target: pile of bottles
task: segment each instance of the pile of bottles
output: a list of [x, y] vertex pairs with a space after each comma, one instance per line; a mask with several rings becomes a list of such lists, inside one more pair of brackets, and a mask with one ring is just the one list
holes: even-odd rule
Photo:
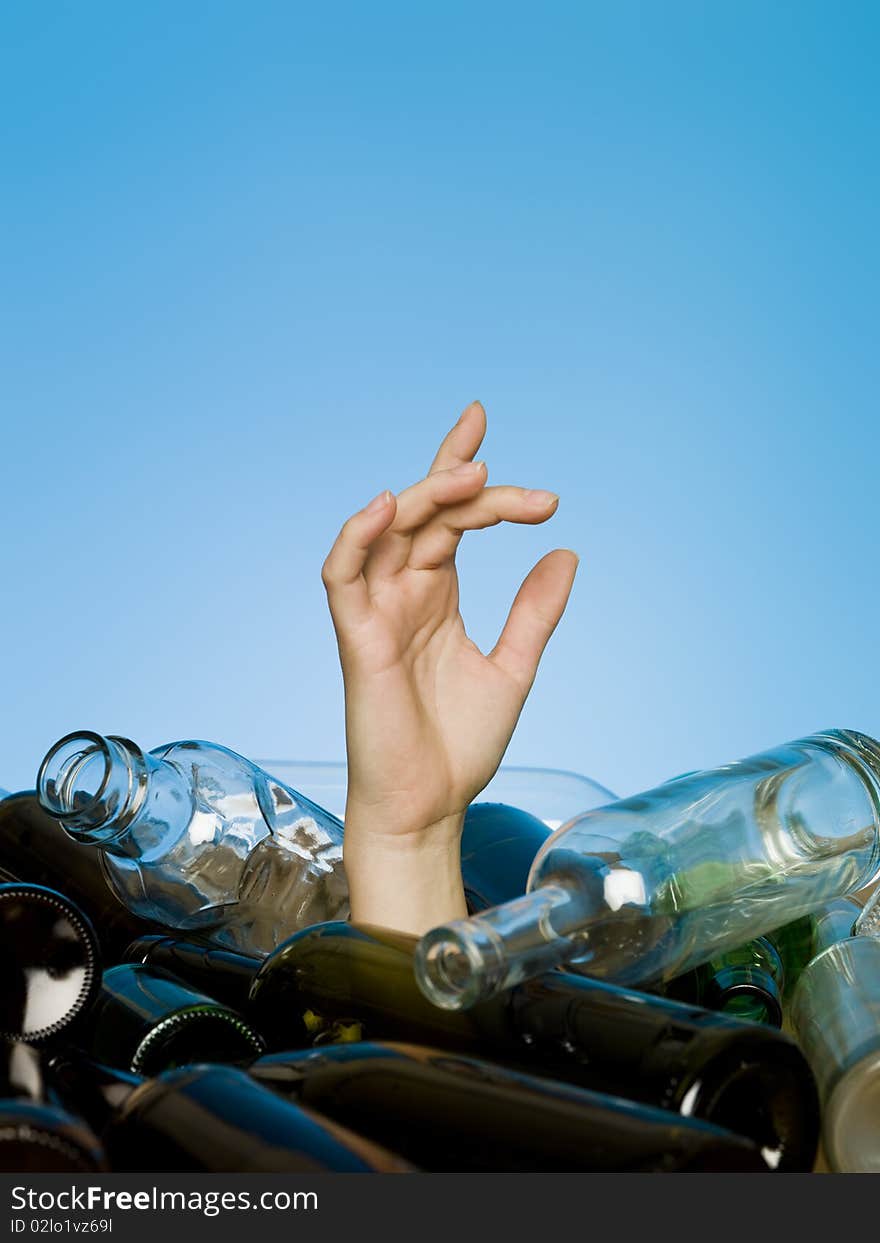
[[339, 816], [262, 767], [219, 745], [185, 740], [146, 752], [126, 738], [78, 732], [55, 743], [41, 763], [35, 789], [0, 796], [0, 1032], [0, 1171], [350, 1171], [807, 1171], [815, 1168], [821, 1138], [828, 1168], [845, 1171], [880, 1170], [880, 900], [858, 901], [880, 870], [880, 743], [852, 731], [828, 731], [718, 769], [684, 775], [626, 800], [573, 778], [578, 815], [482, 800], [467, 811], [461, 854], [469, 916], [417, 938], [350, 920]]

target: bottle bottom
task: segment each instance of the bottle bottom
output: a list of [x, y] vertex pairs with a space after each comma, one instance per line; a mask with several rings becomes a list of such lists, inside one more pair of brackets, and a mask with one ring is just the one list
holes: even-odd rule
[[829, 1165], [836, 1172], [871, 1173], [880, 1172], [880, 1049], [875, 1049], [846, 1072], [832, 1092], [825, 1112], [824, 1131], [824, 1146]]

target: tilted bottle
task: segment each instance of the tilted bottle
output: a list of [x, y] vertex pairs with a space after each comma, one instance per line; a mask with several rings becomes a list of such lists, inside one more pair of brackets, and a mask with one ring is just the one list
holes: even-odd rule
[[[551, 832], [546, 824], [531, 814], [507, 805], [477, 802], [466, 811], [461, 844], [462, 875], [469, 911], [481, 910], [524, 892], [529, 869], [536, 853]], [[192, 942], [161, 934], [135, 937], [122, 953], [127, 962], [156, 964], [178, 976], [189, 984], [237, 1009], [245, 1008], [252, 979], [261, 962], [257, 956], [246, 956], [204, 943]]]
[[264, 960], [259, 957], [245, 955], [205, 943], [182, 940], [171, 936], [153, 935], [136, 939], [124, 951], [123, 959], [129, 963], [146, 965], [169, 973], [192, 988], [239, 1012], [245, 1011], [254, 977]]
[[871, 933], [871, 913], [853, 923], [853, 906], [841, 900], [827, 906], [816, 926], [816, 955], [803, 971], [792, 996], [790, 1014], [792, 1026], [813, 1069], [822, 1101], [824, 1151], [831, 1169], [841, 1172], [880, 1172], [880, 939]]
[[[478, 797], [481, 802], [502, 804], [520, 809], [543, 821], [549, 832], [588, 808], [603, 806], [617, 797], [605, 787], [585, 775], [565, 770], [502, 764]], [[256, 758], [255, 763], [339, 818], [344, 819], [347, 791], [347, 765], [343, 762], [310, 761]]]
[[397, 1155], [301, 1105], [286, 1101], [236, 1067], [202, 1064], [164, 1072], [146, 1080], [93, 1062], [75, 1052], [55, 1057], [49, 1065], [49, 1079], [55, 1096], [79, 1110], [100, 1134], [115, 1172], [208, 1172], [212, 1173], [341, 1172], [409, 1172], [411, 1167]]
[[67, 735], [52, 747], [40, 766], [37, 783], [41, 804], [75, 840], [100, 848], [105, 854], [107, 876], [122, 901], [142, 918], [175, 928], [209, 933], [214, 940], [245, 952], [267, 954], [291, 932], [320, 920], [348, 915], [347, 887], [342, 866], [342, 823], [243, 757], [223, 747], [203, 741], [181, 741], [145, 752], [131, 740], [85, 732]]
[[702, 1119], [754, 1139], [773, 1169], [811, 1169], [818, 1137], [818, 1109], [815, 1085], [803, 1055], [792, 1040], [776, 1030], [561, 972], [549, 972], [465, 1012], [437, 1009], [419, 992], [412, 969], [416, 938], [378, 928], [333, 922], [299, 932], [262, 963], [252, 985], [248, 1015], [273, 1051], [343, 1040], [393, 1040], [473, 1054], [529, 1072]]
[[58, 1107], [46, 1091], [40, 1057], [35, 1049], [22, 1042], [0, 1044], [0, 1169], [5, 1173], [83, 1173], [108, 1170], [106, 1157], [98, 1139], [80, 1118]]
[[147, 1076], [196, 1062], [236, 1062], [253, 1058], [265, 1049], [260, 1035], [234, 1010], [189, 987], [159, 967], [122, 964], [105, 971], [101, 989], [81, 1041], [97, 1061]]
[[395, 1150], [421, 1169], [429, 1171], [529, 1172], [600, 1171], [768, 1171], [768, 1166], [752, 1142], [706, 1123], [517, 1072], [456, 1053], [400, 1044], [357, 1043], [326, 1046], [318, 1050], [272, 1054], [258, 1060], [248, 1069], [251, 1076], [279, 1093]]
[[525, 893], [529, 872], [536, 855], [552, 832], [543, 821], [527, 812], [506, 804], [477, 802], [470, 805], [465, 814], [461, 845], [462, 874], [468, 911], [474, 913], [500, 904]]
[[880, 744], [853, 731], [826, 731], [715, 770], [691, 774], [578, 817], [557, 831], [539, 852], [530, 874], [528, 895], [492, 910], [433, 929], [422, 939], [416, 960], [420, 985], [437, 1006], [461, 1009], [564, 962], [572, 970], [629, 986], [663, 982], [866, 884], [880, 866]]
[[60, 893], [40, 885], [20, 883], [0, 884], [0, 1037], [6, 1040], [22, 1040], [32, 1044], [44, 1044], [71, 1030], [92, 1007], [100, 987], [101, 965], [99, 948], [93, 928], [77, 906]]
[[682, 976], [670, 981], [662, 992], [669, 998], [723, 1012], [737, 1018], [781, 1027], [783, 1019], [782, 1000], [784, 985], [784, 971], [780, 954], [769, 937], [760, 937], [738, 948], [711, 958], [705, 963]]
[[21, 791], [0, 801], [0, 877], [7, 880], [36, 883], [62, 892], [74, 902], [88, 918], [97, 932], [105, 961], [113, 961], [134, 938], [157, 931], [157, 925], [139, 917], [128, 909], [110, 887], [103, 864], [104, 852], [96, 847], [79, 844], [40, 805], [35, 791]]
[[[782, 1025], [783, 1013], [801, 973], [815, 953], [816, 914], [803, 916], [738, 948], [713, 957], [706, 963], [668, 982], [660, 991], [670, 998], [698, 1004], [776, 1026]], [[853, 904], [853, 916], [860, 910], [857, 898], [850, 895], [838, 900]]]

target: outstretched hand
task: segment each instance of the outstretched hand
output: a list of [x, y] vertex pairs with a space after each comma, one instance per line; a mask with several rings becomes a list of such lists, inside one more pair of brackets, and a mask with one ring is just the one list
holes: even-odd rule
[[426, 477], [397, 495], [385, 491], [345, 523], [323, 566], [322, 575], [335, 628], [344, 679], [348, 768], [345, 850], [353, 919], [417, 933], [465, 912], [459, 861], [459, 840], [465, 809], [496, 772], [533, 682], [544, 649], [566, 606], [579, 559], [572, 551], [554, 550], [536, 564], [520, 587], [496, 646], [485, 656], [468, 637], [460, 614], [455, 555], [463, 533], [504, 522], [543, 523], [557, 510], [558, 498], [552, 493], [509, 486], [486, 486], [486, 464], [472, 461], [485, 435], [486, 416], [480, 403], [472, 403], [445, 438]]

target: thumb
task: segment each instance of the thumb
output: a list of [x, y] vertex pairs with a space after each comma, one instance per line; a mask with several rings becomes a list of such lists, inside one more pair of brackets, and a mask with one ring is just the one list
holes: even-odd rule
[[524, 699], [531, 689], [542, 654], [566, 607], [579, 562], [578, 556], [572, 550], [558, 549], [545, 555], [530, 571], [518, 591], [501, 634], [489, 658], [521, 685]]

